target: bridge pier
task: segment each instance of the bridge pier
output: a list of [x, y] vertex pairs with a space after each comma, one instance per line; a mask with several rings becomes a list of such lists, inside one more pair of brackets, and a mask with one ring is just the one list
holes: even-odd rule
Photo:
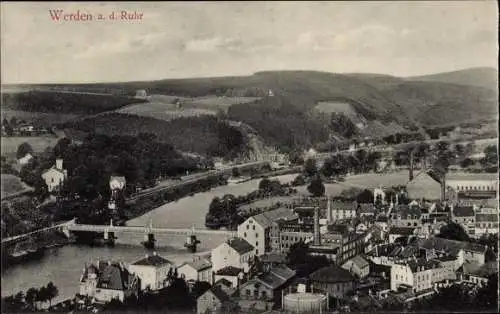
[[155, 243], [156, 241], [155, 237], [153, 233], [149, 233], [144, 236], [144, 241], [141, 243], [148, 249], [152, 249], [155, 247]]
[[192, 234], [194, 235], [189, 235], [186, 237], [186, 241], [184, 245], [187, 249], [188, 248], [191, 253], [196, 253], [197, 249], [197, 246], [200, 242], [201, 241], [197, 239], [196, 235]]
[[105, 244], [112, 246], [114, 246], [116, 237], [115, 236], [115, 232], [111, 232], [107, 230], [104, 233], [104, 240]]

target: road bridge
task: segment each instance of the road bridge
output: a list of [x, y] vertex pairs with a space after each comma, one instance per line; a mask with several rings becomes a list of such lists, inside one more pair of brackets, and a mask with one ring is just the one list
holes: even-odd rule
[[23, 240], [31, 236], [36, 234], [45, 232], [58, 229], [62, 231], [63, 230], [65, 226], [71, 225], [75, 223], [75, 219], [73, 219], [73, 220], [56, 225], [39, 229], [23, 234], [5, 238], [1, 240], [1, 244], [6, 244], [14, 242], [19, 240]]

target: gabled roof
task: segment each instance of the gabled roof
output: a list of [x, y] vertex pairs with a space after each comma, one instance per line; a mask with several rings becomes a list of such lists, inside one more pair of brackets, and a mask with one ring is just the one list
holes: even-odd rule
[[110, 182], [113, 181], [117, 181], [121, 183], [124, 183], [125, 185], [126, 181], [126, 180], [124, 176], [110, 176]]
[[221, 303], [225, 302], [230, 301], [230, 295], [225, 291], [219, 287], [215, 286], [214, 286], [205, 293], [210, 293], [214, 295]]
[[335, 283], [336, 282], [345, 282], [354, 281], [355, 279], [348, 271], [338, 266], [333, 265], [331, 266], [324, 267], [316, 271], [310, 275], [310, 279], [317, 282]]
[[499, 218], [497, 214], [485, 214], [479, 213], [475, 215], [475, 221], [478, 222], [498, 222]]
[[232, 238], [226, 242], [227, 244], [228, 245], [241, 255], [242, 254], [249, 253], [247, 252], [253, 251], [254, 247], [244, 239], [240, 238]]
[[268, 271], [250, 280], [242, 286], [242, 287], [259, 282], [274, 290], [282, 286], [291, 279], [295, 276], [296, 272], [283, 265], [279, 265], [272, 268]]
[[179, 268], [185, 265], [187, 265], [198, 271], [201, 271], [212, 267], [212, 266], [211, 262], [203, 258], [199, 257], [189, 262], [186, 262], [180, 265]]
[[65, 170], [59, 169], [55, 166], [52, 166], [52, 167], [46, 170], [42, 173], [43, 178], [44, 177], [50, 172], [55, 172], [64, 176], [66, 175], [66, 174]]
[[455, 206], [453, 210], [453, 214], [458, 217], [469, 217], [474, 216], [474, 210], [472, 206]]
[[416, 228], [414, 227], [391, 227], [389, 230], [389, 234], [406, 235], [406, 236], [413, 235]]
[[369, 263], [362, 257], [359, 255], [357, 255], [352, 258], [348, 260], [348, 262], [350, 261], [360, 268], [361, 269], [367, 267], [369, 267]]
[[417, 241], [417, 245], [428, 250], [434, 249], [438, 251], [443, 251], [455, 256], [459, 251], [461, 249], [478, 253], [485, 253], [486, 247], [481, 245], [469, 242], [451, 240], [434, 236], [427, 239], [420, 239]]
[[99, 263], [98, 276], [98, 280], [97, 287], [99, 288], [115, 290], [126, 290], [133, 279], [133, 275], [123, 266], [116, 263], [110, 263], [112, 264], [104, 263]]
[[418, 205], [411, 205], [413, 206], [407, 205], [399, 205], [394, 209], [393, 214], [401, 215], [402, 220], [403, 219], [411, 219], [415, 216], [416, 216], [418, 220], [420, 218], [422, 213]]
[[243, 271], [243, 269], [231, 266], [228, 266], [221, 269], [219, 269], [216, 273], [216, 275], [229, 276], [236, 276]]
[[132, 264], [132, 265], [149, 266], [153, 266], [155, 267], [166, 264], [173, 264], [170, 261], [160, 256], [156, 255], [151, 255], [153, 256], [147, 256], [144, 258], [133, 263]]
[[256, 222], [264, 228], [268, 228], [271, 227], [273, 222], [279, 219], [286, 220], [290, 220], [297, 219], [298, 217], [291, 209], [287, 208], [279, 208], [277, 209], [261, 213], [252, 217]]
[[434, 260], [428, 260], [424, 258], [420, 258], [418, 259], [414, 259], [407, 262], [412, 272], [418, 272], [418, 271], [430, 269], [440, 267], [440, 263], [438, 261]]

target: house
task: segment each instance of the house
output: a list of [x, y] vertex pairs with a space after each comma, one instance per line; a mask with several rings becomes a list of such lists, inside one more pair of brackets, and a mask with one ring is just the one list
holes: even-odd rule
[[216, 271], [213, 276], [214, 276], [214, 282], [217, 282], [221, 280], [224, 280], [230, 283], [231, 287], [235, 287], [235, 288], [239, 286], [240, 282], [242, 282], [245, 276], [244, 269], [231, 266], [227, 266]]
[[33, 158], [33, 155], [31, 153], [27, 153], [27, 154], [17, 160], [19, 165], [25, 165], [29, 163]]
[[330, 206], [331, 206], [331, 221], [334, 222], [340, 220], [345, 220], [355, 218], [357, 215], [357, 210], [358, 206], [357, 202], [332, 202]]
[[412, 180], [407, 183], [406, 188], [408, 195], [408, 199], [420, 200], [424, 199], [433, 201], [441, 199], [441, 184], [425, 171], [422, 171], [416, 175]]
[[375, 204], [359, 204], [358, 209], [358, 216], [363, 217], [374, 217], [376, 213], [376, 209], [374, 205]]
[[457, 262], [460, 266], [466, 262], [475, 262], [482, 266], [485, 262], [486, 247], [485, 246], [469, 242], [451, 240], [433, 236], [432, 236], [427, 239], [419, 239], [415, 244], [416, 246], [425, 250], [451, 256], [457, 257]]
[[213, 283], [212, 266], [211, 262], [205, 258], [199, 257], [195, 257], [192, 261], [183, 263], [177, 268], [180, 275], [184, 276], [185, 280], [203, 281], [211, 284]]
[[344, 299], [354, 291], [356, 286], [356, 281], [355, 277], [351, 275], [348, 271], [340, 267], [332, 265], [320, 269], [311, 274], [310, 277], [312, 284], [315, 289], [320, 289], [326, 292], [331, 296], [341, 299]]
[[168, 272], [174, 267], [173, 263], [166, 259], [158, 255], [155, 251], [152, 255], [146, 255], [146, 257], [135, 262], [129, 265], [129, 271], [137, 275], [141, 280], [141, 290], [158, 290], [168, 286], [167, 280]]
[[359, 255], [357, 255], [345, 262], [341, 267], [346, 270], [350, 272], [350, 273], [358, 278], [365, 278], [369, 273], [369, 263], [364, 258]]
[[63, 170], [63, 159], [56, 159], [56, 165], [47, 170], [42, 173], [42, 178], [45, 182], [48, 188], [49, 193], [58, 191], [64, 182], [67, 178], [67, 170]]
[[212, 288], [208, 290], [197, 299], [197, 314], [214, 313], [225, 312], [232, 313], [235, 309], [235, 305], [231, 298], [232, 295], [236, 290], [226, 286], [224, 281], [217, 281]]
[[259, 310], [271, 310], [276, 305], [281, 303], [281, 291], [288, 287], [296, 273], [284, 265], [278, 265], [271, 268], [265, 267], [265, 269], [260, 270], [259, 274], [240, 286], [239, 291], [240, 297], [243, 301], [239, 303], [241, 308], [251, 308]]
[[482, 286], [488, 285], [487, 284], [490, 276], [494, 274], [498, 274], [498, 263], [495, 261], [489, 262], [483, 265], [479, 265], [476, 263], [464, 263], [463, 267], [458, 270], [459, 278], [464, 281], [473, 283]]
[[139, 277], [129, 272], [123, 264], [109, 261], [107, 262], [97, 261], [96, 265], [92, 264], [84, 267], [82, 275], [80, 279], [80, 294], [93, 298], [98, 302], [108, 302], [113, 299], [117, 299], [123, 302], [127, 298], [133, 295], [139, 296], [140, 281]]
[[398, 238], [407, 238], [413, 235], [415, 235], [416, 231], [416, 227], [391, 227], [389, 230], [389, 243], [395, 243]]
[[471, 236], [474, 236], [475, 230], [475, 214], [474, 210], [472, 206], [456, 206], [451, 210], [451, 215], [452, 221], [463, 226], [465, 231]]
[[116, 191], [122, 190], [125, 188], [126, 184], [126, 180], [124, 176], [110, 176], [109, 184], [111, 192]]
[[418, 205], [399, 205], [391, 212], [390, 223], [391, 225], [397, 227], [417, 227], [421, 225], [421, 217], [422, 213]]
[[259, 256], [271, 251], [272, 249], [271, 229], [273, 225], [278, 219], [286, 221], [295, 220], [299, 217], [290, 208], [279, 208], [277, 209], [262, 213], [249, 218], [246, 221], [239, 225], [237, 233], [239, 237], [249, 242], [253, 246], [255, 247], [255, 255]]
[[428, 260], [424, 258], [416, 259], [400, 264], [399, 263], [392, 265], [390, 282], [392, 291], [398, 291], [400, 287], [405, 288], [409, 288], [418, 293], [424, 290], [431, 289], [434, 287], [434, 283], [443, 280], [440, 276], [435, 276], [436, 269], [440, 267], [439, 262], [434, 260]]
[[484, 235], [489, 234], [498, 234], [499, 231], [498, 214], [486, 213], [477, 213], [475, 216], [475, 230], [474, 235], [477, 239]]
[[221, 269], [230, 266], [248, 271], [250, 265], [253, 261], [255, 254], [255, 250], [253, 245], [252, 245], [244, 239], [240, 238], [232, 238], [221, 244], [212, 250], [211, 258], [213, 271], [216, 272]]

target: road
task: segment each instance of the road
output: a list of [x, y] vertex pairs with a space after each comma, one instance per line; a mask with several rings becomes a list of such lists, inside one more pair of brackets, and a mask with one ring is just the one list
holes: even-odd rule
[[310, 158], [321, 159], [325, 159], [329, 157], [334, 154], [342, 153], [350, 153], [355, 152], [361, 150], [372, 151], [376, 151], [388, 153], [399, 150], [403, 149], [410, 145], [417, 145], [423, 142], [430, 145], [435, 144], [439, 142], [444, 142], [452, 144], [465, 144], [472, 143], [476, 144], [480, 142], [488, 143], [490, 140], [492, 144], [497, 142], [499, 138], [490, 138], [486, 139], [472, 139], [468, 140], [460, 139], [443, 139], [420, 141], [415, 141], [409, 142], [393, 145], [383, 145], [359, 147], [353, 150], [349, 150], [334, 151], [322, 153], [318, 153], [309, 157]]
[[206, 172], [189, 175], [181, 177], [180, 180], [166, 180], [161, 182], [157, 185], [151, 188], [145, 189], [138, 193], [133, 195], [126, 200], [131, 201], [141, 197], [153, 194], [159, 191], [167, 190], [182, 186], [191, 183], [195, 182], [199, 180], [204, 179], [210, 176], [230, 173], [234, 167], [239, 168], [266, 163], [267, 162], [259, 161], [257, 162], [251, 162], [242, 164], [234, 165], [227, 166], [221, 169], [215, 170], [211, 170]]

